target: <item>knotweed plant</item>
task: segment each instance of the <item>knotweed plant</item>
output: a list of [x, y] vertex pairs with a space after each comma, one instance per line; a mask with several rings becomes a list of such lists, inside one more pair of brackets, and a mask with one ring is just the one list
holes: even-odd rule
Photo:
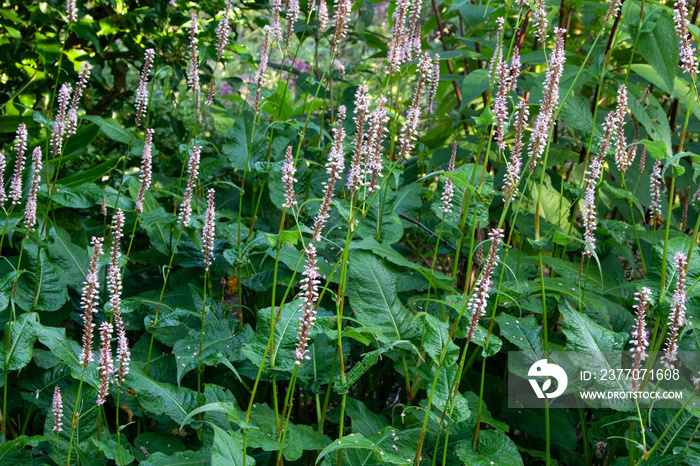
[[[655, 374], [678, 374], [674, 387], [694, 396], [700, 376], [683, 350], [694, 347], [700, 229], [697, 146], [699, 136], [695, 5], [686, 1], [556, 5], [542, 0], [472, 4], [394, 0], [379, 2], [273, 0], [261, 3], [157, 1], [144, 4], [59, 1], [4, 7], [0, 113], [0, 360], [2, 457], [23, 464], [276, 464], [586, 464], [694, 464], [698, 430], [692, 414], [697, 397], [670, 400], [580, 400], [567, 411], [558, 408], [569, 396], [530, 408], [527, 397], [511, 396], [510, 382], [552, 384], [529, 373], [533, 361], [559, 362], [560, 351], [617, 352], [633, 377], [618, 381], [622, 390], [644, 392], [669, 389]], [[506, 375], [510, 360], [525, 351], [535, 359]]]

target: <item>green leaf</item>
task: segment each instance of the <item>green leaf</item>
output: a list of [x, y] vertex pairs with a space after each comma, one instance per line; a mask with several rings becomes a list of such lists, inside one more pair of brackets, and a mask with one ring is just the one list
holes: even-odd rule
[[317, 459], [317, 463], [330, 453], [340, 450], [350, 450], [355, 449], [366, 450], [378, 454], [373, 459], [382, 461], [382, 464], [407, 464], [406, 458], [396, 455], [393, 451], [387, 450], [379, 446], [373, 441], [358, 433], [346, 436], [331, 443], [322, 450]]
[[[80, 380], [83, 375], [83, 367], [78, 358], [82, 351], [82, 347], [77, 342], [70, 340], [66, 337], [66, 329], [61, 327], [56, 328], [44, 326], [40, 324], [35, 324], [36, 335], [41, 343], [49, 348], [52, 354], [60, 358], [62, 362], [68, 366], [74, 379]], [[96, 389], [99, 385], [97, 374], [97, 368], [94, 362], [88, 364], [83, 380]]]
[[655, 25], [651, 31], [640, 33], [637, 50], [640, 54], [657, 72], [661, 76], [668, 88], [673, 88], [679, 59], [678, 48], [678, 37], [672, 32], [674, 29], [674, 24], [670, 15], [665, 10], [657, 17]]
[[195, 416], [204, 412], [219, 412], [225, 414], [230, 422], [233, 422], [237, 424], [242, 428], [256, 428], [253, 424], [246, 423], [242, 417], [240, 411], [237, 406], [237, 403], [233, 402], [213, 402], [200, 407], [191, 412], [184, 418], [180, 424], [180, 429], [182, 429], [187, 422]]
[[253, 334], [252, 329], [247, 324], [241, 332], [237, 331], [238, 323], [233, 319], [226, 319], [215, 322], [206, 322], [201, 351], [201, 361], [199, 357], [200, 330], [190, 330], [186, 338], [179, 339], [173, 347], [173, 353], [176, 357], [177, 375], [178, 386], [184, 375], [196, 368], [201, 364], [207, 366], [215, 366], [221, 363], [228, 365], [230, 370], [236, 373], [230, 362], [243, 360], [242, 346], [245, 342], [249, 341]]
[[473, 449], [471, 441], [465, 442], [460, 442], [455, 449], [455, 454], [466, 464], [473, 466], [489, 466], [493, 465], [506, 466], [522, 466], [523, 462], [521, 457], [515, 444], [511, 439], [501, 432], [488, 430], [482, 430], [479, 435], [479, 439], [476, 453]]
[[388, 420], [373, 411], [362, 402], [350, 397], [346, 397], [346, 412], [352, 421], [352, 432], [356, 434], [361, 434], [367, 437], [374, 435], [376, 432], [390, 424]]
[[542, 327], [536, 321], [533, 316], [517, 319], [512, 315], [502, 314], [495, 319], [499, 325], [501, 337], [524, 351], [530, 351], [537, 352], [543, 350], [542, 339]]
[[240, 432], [228, 433], [214, 424], [208, 424], [214, 431], [214, 437], [212, 447], [212, 466], [236, 466], [246, 464], [255, 465], [254, 459], [247, 455], [244, 462], [243, 436]]
[[454, 291], [454, 283], [456, 279], [436, 270], [431, 273], [429, 269], [416, 262], [411, 261], [397, 251], [391, 246], [385, 243], [378, 243], [374, 238], [370, 236], [359, 242], [355, 241], [350, 244], [351, 249], [357, 249], [379, 253], [385, 259], [397, 266], [417, 271], [433, 284], [431, 285], [436, 289], [452, 292]]
[[354, 251], [349, 254], [348, 279], [347, 291], [351, 307], [356, 313], [356, 317], [360, 323], [376, 333], [378, 339], [386, 343], [390, 343], [394, 341], [410, 339], [411, 333], [417, 330], [411, 326], [412, 313], [399, 302], [396, 289], [397, 280], [399, 275], [382, 260], [374, 254], [363, 251]]
[[[2, 342], [0, 342], [0, 365], [0, 386], [4, 385], [4, 373], [22, 369], [31, 361], [34, 344], [36, 340], [36, 327], [38, 320], [36, 313], [27, 313], [19, 316], [14, 322], [7, 324]], [[10, 326], [10, 341], [8, 342], [8, 335], [7, 326]]]
[[391, 346], [387, 346], [364, 354], [361, 361], [358, 361], [346, 374], [346, 382], [342, 384], [342, 379], [340, 375], [336, 375], [336, 380], [333, 386], [334, 390], [339, 394], [346, 394], [350, 388], [354, 385], [365, 372], [378, 362], [379, 356], [391, 349]]
[[[15, 298], [18, 305], [25, 310], [54, 312], [58, 310], [68, 301], [67, 282], [65, 271], [57, 267], [49, 259], [45, 249], [38, 250], [36, 243], [26, 241], [23, 262], [23, 267], [35, 273], [25, 273], [20, 276], [17, 286], [17, 291]], [[35, 306], [34, 296], [37, 289], [39, 294]]]
[[[447, 322], [444, 322], [429, 314], [424, 315], [425, 323], [425, 337], [423, 340], [423, 347], [426, 352], [435, 362], [446, 366], [450, 366], [455, 363], [459, 355], [459, 348], [449, 338], [450, 327]], [[448, 348], [445, 354], [443, 361], [439, 361], [441, 355], [445, 347]]]
[[559, 117], [571, 128], [588, 134], [593, 126], [593, 115], [592, 117], [590, 102], [583, 97], [571, 94], [560, 111]]
[[594, 352], [607, 351], [622, 351], [629, 338], [629, 334], [624, 332], [616, 333], [597, 324], [584, 314], [573, 309], [566, 299], [560, 302], [559, 310], [564, 317], [563, 331], [567, 339], [567, 344], [566, 349], [569, 351], [590, 351]]
[[172, 455], [167, 455], [161, 452], [157, 452], [148, 456], [148, 458], [140, 463], [141, 466], [209, 466], [211, 463], [208, 453], [205, 449], [201, 449], [195, 452], [193, 451], [185, 451], [177, 452]]
[[117, 464], [127, 465], [133, 462], [135, 459], [128, 448], [129, 445], [128, 441], [124, 435], [121, 434], [121, 449], [116, 439], [109, 437], [102, 437], [102, 440], [98, 440], [94, 438], [92, 440], [95, 445], [105, 456], [107, 458], [111, 460], [117, 461]]
[[51, 231], [50, 243], [48, 249], [48, 255], [52, 263], [65, 272], [65, 278], [68, 285], [77, 292], [81, 292], [85, 276], [87, 267], [89, 260], [88, 254], [86, 249], [78, 246], [72, 242], [71, 236], [65, 229], [58, 227], [54, 227]]
[[[26, 451], [23, 448], [27, 446], [36, 446], [43, 441], [55, 441], [55, 435], [51, 437], [38, 435], [30, 437], [23, 435], [18, 436], [18, 437], [0, 442], [0, 464], [7, 465], [15, 464], [19, 465], [24, 464], [18, 461], [18, 459], [23, 457], [22, 453]], [[31, 463], [31, 452], [27, 451], [25, 453], [29, 453], [29, 460]]]
[[116, 119], [105, 119], [99, 116], [87, 115], [82, 117], [82, 119], [93, 122], [98, 125], [103, 133], [112, 140], [125, 144], [130, 144], [133, 135], [126, 131]]
[[189, 412], [195, 409], [197, 404], [195, 391], [183, 387], [178, 388], [170, 384], [158, 382], [145, 375], [139, 368], [132, 367], [125, 381], [126, 385], [136, 392], [136, 400], [143, 409], [156, 415], [166, 414], [175, 422], [179, 424], [183, 422]]

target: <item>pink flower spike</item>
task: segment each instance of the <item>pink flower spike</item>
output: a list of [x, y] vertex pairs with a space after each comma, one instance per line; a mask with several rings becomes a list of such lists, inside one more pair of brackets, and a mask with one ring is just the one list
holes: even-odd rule
[[62, 418], [63, 414], [63, 403], [61, 391], [59, 386], [55, 386], [54, 391], [52, 402], [52, 413], [54, 420], [54, 426], [51, 430], [56, 433], [60, 433], [63, 429], [63, 422]]
[[202, 232], [202, 238], [205, 260], [205, 270], [208, 272], [212, 261], [214, 260], [213, 254], [214, 250], [215, 230], [216, 224], [215, 201], [215, 191], [213, 188], [208, 191], [206, 212], [205, 217], [205, 221]]
[[114, 368], [111, 344], [111, 340], [113, 328], [112, 324], [105, 321], [100, 326], [100, 336], [101, 344], [98, 361], [99, 385], [97, 400], [97, 405], [103, 405], [108, 394], [111, 376], [114, 374]]
[[99, 285], [98, 268], [99, 258], [103, 251], [102, 249], [104, 238], [92, 236], [91, 245], [93, 248], [93, 252], [82, 291], [81, 300], [81, 307], [84, 311], [83, 315], [84, 323], [83, 336], [82, 340], [83, 344], [82, 351], [79, 357], [79, 361], [86, 368], [89, 362], [95, 361], [92, 351], [93, 330], [95, 326], [93, 322], [93, 314], [97, 313], [97, 303], [99, 296]]
[[191, 204], [199, 169], [201, 152], [201, 146], [193, 146], [192, 153], [188, 161], [188, 171], [189, 175], [184, 197], [182, 204], [180, 206], [179, 219], [181, 227], [182, 228], [189, 226], [192, 214], [192, 204]]
[[294, 176], [297, 171], [296, 167], [294, 165], [294, 161], [292, 151], [292, 146], [287, 146], [285, 160], [282, 166], [282, 175], [281, 179], [285, 186], [285, 202], [281, 205], [286, 208], [291, 208], [298, 203], [295, 198], [294, 185], [298, 180]]
[[152, 182], [152, 151], [151, 147], [154, 131], [153, 129], [147, 129], [142, 156], [141, 171], [139, 177], [140, 187], [135, 204], [135, 209], [139, 214], [143, 213], [143, 205], [145, 193], [150, 187]]
[[22, 123], [17, 127], [15, 147], [16, 156], [13, 176], [10, 187], [10, 194], [13, 206], [19, 204], [22, 197], [23, 185], [23, 181], [22, 172], [24, 168], [25, 154], [27, 147], [27, 139], [28, 137], [26, 125]]
[[32, 179], [31, 186], [25, 209], [25, 226], [28, 231], [32, 231], [37, 222], [37, 195], [38, 191], [42, 165], [42, 154], [41, 147], [37, 146], [33, 151], [32, 162]]

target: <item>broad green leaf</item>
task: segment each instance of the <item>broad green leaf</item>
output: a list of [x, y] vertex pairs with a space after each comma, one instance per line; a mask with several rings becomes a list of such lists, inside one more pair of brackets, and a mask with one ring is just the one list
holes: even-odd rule
[[197, 404], [195, 391], [183, 387], [178, 388], [170, 384], [158, 382], [145, 375], [139, 368], [132, 367], [126, 378], [125, 383], [128, 387], [134, 390], [136, 394], [136, 400], [143, 409], [156, 415], [166, 414], [175, 422], [179, 424], [184, 420], [188, 413], [195, 409]]
[[[7, 465], [17, 464], [18, 465], [23, 463], [17, 462], [18, 458], [24, 458], [16, 453], [23, 452], [23, 448], [27, 446], [37, 446], [42, 441], [52, 440], [55, 441], [55, 435], [50, 437], [38, 435], [29, 437], [30, 436], [21, 435], [10, 440], [5, 440], [0, 443], [0, 464]], [[27, 451], [29, 454], [29, 461], [31, 461], [31, 452]]]
[[[23, 309], [29, 311], [44, 311], [53, 312], [58, 310], [68, 301], [67, 282], [65, 271], [57, 267], [50, 261], [45, 249], [38, 250], [36, 243], [26, 241], [23, 262], [23, 267], [32, 272], [21, 274], [17, 286], [15, 297], [17, 304]], [[35, 291], [38, 292], [38, 299], [34, 302]]]
[[401, 254], [388, 244], [384, 243], [378, 243], [372, 236], [364, 238], [362, 241], [351, 243], [351, 249], [357, 249], [369, 251], [380, 254], [385, 259], [397, 266], [405, 268], [409, 268], [418, 272], [431, 282], [435, 289], [443, 290], [449, 292], [453, 292], [455, 279], [435, 269], [431, 274], [429, 269], [416, 262], [409, 261], [405, 256]]
[[140, 463], [141, 466], [206, 466], [211, 464], [211, 461], [207, 454], [208, 453], [204, 448], [197, 451], [183, 451], [177, 452], [171, 455], [167, 455], [161, 452], [157, 452], [148, 456], [148, 458]]
[[531, 351], [535, 352], [542, 351], [542, 327], [538, 324], [533, 316], [516, 319], [513, 315], [502, 314], [495, 319], [499, 325], [501, 337], [524, 351]]
[[[208, 424], [214, 431], [214, 437], [212, 447], [212, 453], [211, 462], [212, 466], [236, 466], [244, 464], [244, 450], [243, 435], [239, 432], [229, 433], [214, 424]], [[255, 465], [255, 460], [246, 455], [245, 464]]]
[[380, 356], [391, 349], [390, 345], [364, 354], [361, 361], [358, 361], [350, 370], [346, 372], [346, 382], [342, 383], [341, 375], [336, 375], [336, 379], [333, 388], [339, 394], [346, 394], [351, 387], [355, 384], [364, 373], [377, 363]]
[[[0, 343], [0, 386], [4, 386], [4, 374], [22, 369], [31, 361], [34, 344], [36, 340], [36, 327], [38, 320], [36, 313], [28, 313], [20, 315], [12, 324], [8, 323], [5, 327], [3, 340]], [[11, 338], [8, 343], [8, 334]], [[8, 325], [10, 330], [9, 335], [8, 333]]]
[[338, 450], [350, 450], [354, 449], [367, 450], [374, 453], [373, 460], [382, 462], [382, 464], [407, 464], [407, 459], [395, 454], [392, 450], [387, 450], [379, 446], [373, 441], [359, 433], [348, 435], [331, 443], [322, 450], [317, 459], [317, 463], [327, 455]]
[[235, 319], [226, 319], [213, 322], [206, 322], [204, 330], [201, 351], [201, 361], [199, 356], [200, 336], [200, 330], [189, 330], [187, 337], [178, 340], [173, 347], [173, 353], [176, 357], [177, 375], [178, 385], [186, 373], [196, 368], [201, 364], [205, 366], [215, 366], [220, 363], [227, 364], [236, 373], [230, 363], [243, 359], [242, 346], [245, 342], [249, 341], [253, 334], [252, 330], [247, 324], [241, 332], [237, 330], [238, 324]]
[[101, 440], [94, 438], [92, 440], [95, 445], [108, 459], [116, 461], [118, 464], [127, 465], [132, 463], [135, 458], [131, 453], [129, 448], [130, 446], [128, 440], [124, 435], [121, 434], [121, 448], [115, 438], [103, 436]]
[[65, 229], [58, 227], [52, 228], [50, 243], [48, 249], [48, 255], [54, 265], [66, 272], [65, 277], [67, 284], [77, 292], [81, 292], [87, 268], [89, 262], [88, 251], [84, 248], [78, 246], [72, 242], [71, 236]]
[[99, 116], [87, 115], [82, 117], [85, 120], [90, 121], [98, 125], [103, 133], [112, 140], [125, 144], [129, 144], [132, 139], [132, 134], [126, 131], [118, 121], [114, 119], [105, 119]]
[[352, 251], [349, 256], [348, 278], [347, 291], [351, 306], [359, 322], [377, 334], [377, 338], [386, 343], [407, 339], [416, 329], [411, 326], [412, 313], [399, 302], [396, 290], [396, 285], [398, 274], [376, 255], [363, 251]]
[[581, 131], [585, 134], [589, 134], [591, 129], [593, 126], [593, 119], [590, 102], [585, 98], [572, 94], [566, 101], [559, 114], [560, 119], [569, 127], [578, 131]]
[[466, 464], [473, 466], [489, 466], [493, 465], [506, 466], [519, 466], [523, 465], [523, 461], [514, 442], [502, 432], [487, 430], [481, 430], [479, 436], [477, 451], [473, 450], [471, 441], [459, 443], [455, 450], [456, 455]]
[[196, 409], [188, 414], [182, 421], [180, 425], [181, 430], [187, 422], [195, 416], [204, 412], [219, 412], [224, 414], [227, 416], [228, 420], [237, 424], [243, 428], [255, 428], [255, 426], [244, 421], [240, 411], [237, 407], [237, 403], [233, 402], [216, 402], [212, 403], [209, 403]]
[[639, 53], [657, 72], [662, 78], [668, 88], [673, 88], [679, 59], [678, 48], [678, 38], [672, 33], [674, 26], [673, 20], [668, 12], [664, 11], [656, 18], [654, 27], [651, 31], [640, 33], [637, 48]]
[[35, 325], [36, 336], [42, 344], [49, 348], [52, 354], [60, 358], [62, 362], [68, 366], [74, 379], [79, 380], [83, 377], [84, 382], [96, 388], [100, 385], [97, 376], [97, 368], [94, 362], [89, 364], [83, 376], [83, 367], [78, 358], [82, 351], [81, 345], [74, 341], [67, 338], [65, 328], [44, 326], [40, 324]]
[[567, 339], [567, 344], [566, 349], [569, 351], [590, 351], [594, 352], [607, 351], [622, 351], [625, 345], [630, 338], [628, 333], [617, 333], [603, 327], [595, 323], [586, 315], [573, 309], [567, 300], [561, 300], [559, 309], [564, 318], [563, 327], [563, 331]]
[[[425, 319], [425, 334], [423, 340], [423, 347], [427, 354], [433, 359], [436, 364], [440, 364], [446, 366], [450, 366], [455, 363], [459, 355], [459, 349], [449, 337], [450, 328], [451, 326], [444, 322], [427, 313], [421, 320]], [[441, 362], [439, 361], [445, 347], [447, 347], [444, 358]]]
[[353, 433], [358, 434], [358, 433], [368, 437], [373, 435], [381, 429], [390, 424], [387, 419], [371, 410], [366, 404], [359, 400], [347, 396], [346, 403], [346, 412], [352, 421], [351, 425]]

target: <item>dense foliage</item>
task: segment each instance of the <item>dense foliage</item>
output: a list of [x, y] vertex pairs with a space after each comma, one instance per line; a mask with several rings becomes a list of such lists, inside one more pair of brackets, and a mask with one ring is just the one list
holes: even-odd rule
[[676, 350], [700, 351], [700, 288], [699, 226], [700, 102], [696, 86], [698, 5], [630, 0], [621, 3], [434, 0], [358, 1], [189, 2], [181, 0], [48, 1], [0, 3], [0, 183], [2, 199], [0, 250], [0, 381], [2, 388], [0, 464], [434, 464], [700, 465], [700, 410], [686, 403], [680, 410], [510, 409], [506, 402], [506, 366], [509, 350], [662, 350], [671, 364]]

